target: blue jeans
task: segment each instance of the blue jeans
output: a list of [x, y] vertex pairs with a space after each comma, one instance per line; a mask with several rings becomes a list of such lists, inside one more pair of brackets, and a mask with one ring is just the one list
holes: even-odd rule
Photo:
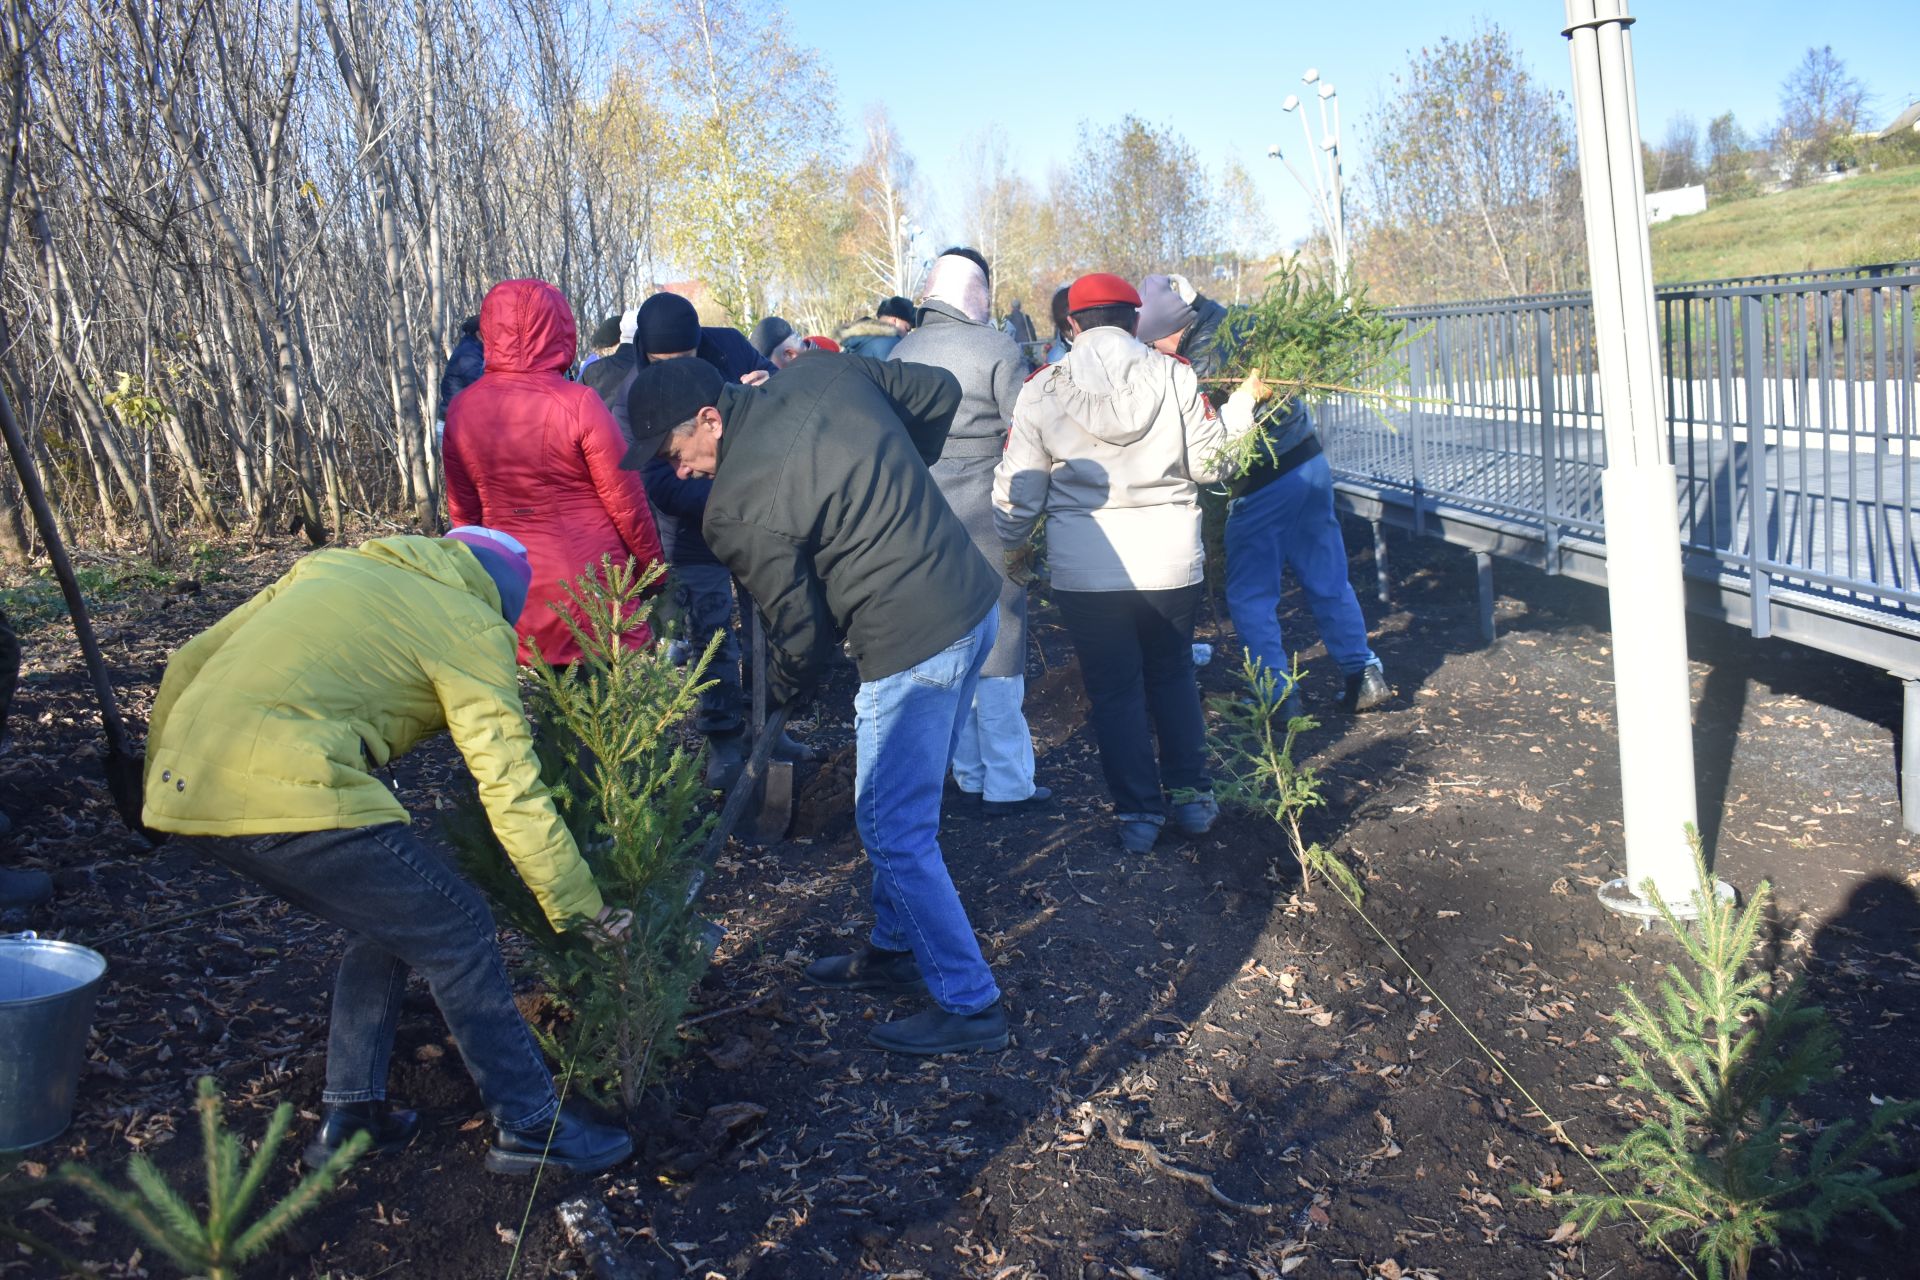
[[860, 684], [855, 697], [857, 756], [855, 791], [857, 828], [874, 870], [872, 945], [883, 950], [912, 950], [936, 1004], [951, 1013], [970, 1014], [991, 1006], [1000, 995], [944, 862], [937, 838], [944, 779], [958, 734], [972, 704], [978, 677], [998, 629], [998, 609], [991, 609], [975, 627], [945, 650], [900, 673]]
[[1293, 567], [1328, 652], [1345, 676], [1357, 675], [1377, 660], [1369, 645], [1366, 623], [1348, 575], [1347, 551], [1335, 512], [1330, 467], [1322, 454], [1230, 505], [1225, 531], [1227, 604], [1235, 628], [1246, 651], [1279, 677], [1292, 669], [1278, 618], [1283, 564]]
[[496, 926], [481, 894], [402, 823], [363, 828], [247, 837], [188, 837], [181, 841], [268, 888], [288, 901], [348, 931], [334, 990], [323, 1103], [331, 1105], [383, 1099], [397, 1018], [410, 968], [424, 977], [490, 1114], [501, 1128], [524, 1129], [546, 1125], [558, 1107], [549, 1070], [513, 1000], [513, 990], [496, 943]]

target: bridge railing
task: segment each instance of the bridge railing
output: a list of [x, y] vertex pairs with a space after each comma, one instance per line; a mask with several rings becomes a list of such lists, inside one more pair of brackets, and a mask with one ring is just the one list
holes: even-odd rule
[[[1678, 475], [1675, 524], [1692, 574], [1743, 582], [1758, 607], [1776, 590], [1881, 613], [1892, 627], [1920, 630], [1919, 387], [1916, 376], [1916, 312], [1920, 262], [1656, 289], [1668, 440]], [[1552, 295], [1395, 310], [1411, 335], [1404, 379], [1385, 390], [1405, 399], [1385, 404], [1344, 396], [1318, 407], [1328, 453], [1341, 483], [1401, 495], [1418, 510], [1454, 510], [1514, 526], [1553, 548], [1562, 538], [1605, 539], [1599, 479], [1606, 457], [1591, 301], [1585, 293]]]

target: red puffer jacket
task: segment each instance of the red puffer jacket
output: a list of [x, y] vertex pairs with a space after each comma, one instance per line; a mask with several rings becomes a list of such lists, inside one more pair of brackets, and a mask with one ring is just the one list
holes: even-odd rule
[[[567, 624], [548, 606], [557, 601], [579, 620], [562, 587], [608, 555], [645, 564], [661, 559], [661, 549], [640, 475], [620, 468], [628, 443], [596, 392], [563, 377], [576, 352], [576, 325], [570, 308], [557, 288], [536, 279], [506, 280], [490, 290], [481, 307], [480, 330], [486, 353], [486, 372], [449, 406], [443, 446], [448, 505], [454, 525], [478, 524], [508, 532], [527, 546], [534, 577], [518, 626], [521, 663], [529, 661], [528, 638], [536, 639], [547, 662], [566, 665], [581, 657]], [[631, 648], [651, 643], [644, 625], [628, 634]]]

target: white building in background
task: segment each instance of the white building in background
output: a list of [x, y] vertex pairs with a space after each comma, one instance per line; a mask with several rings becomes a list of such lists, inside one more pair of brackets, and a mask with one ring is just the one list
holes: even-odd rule
[[1649, 225], [1656, 224], [1675, 217], [1703, 212], [1707, 209], [1707, 193], [1705, 185], [1691, 185], [1647, 194], [1646, 201]]

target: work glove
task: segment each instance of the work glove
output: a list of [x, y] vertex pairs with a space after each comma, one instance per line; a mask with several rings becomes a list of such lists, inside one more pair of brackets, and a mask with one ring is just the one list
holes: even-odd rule
[[1006, 576], [1017, 585], [1025, 586], [1033, 582], [1037, 576], [1036, 569], [1037, 552], [1035, 546], [1030, 542], [1004, 551], [1004, 563]]

